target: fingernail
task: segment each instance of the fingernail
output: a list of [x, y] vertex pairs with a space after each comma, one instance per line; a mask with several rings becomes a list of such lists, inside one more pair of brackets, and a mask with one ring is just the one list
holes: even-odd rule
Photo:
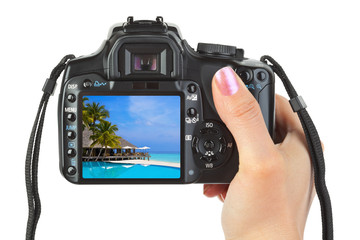
[[215, 74], [215, 78], [216, 84], [223, 96], [230, 96], [236, 93], [239, 89], [240, 85], [237, 79], [236, 74], [231, 67], [224, 67], [216, 72]]
[[209, 185], [205, 185], [203, 191], [204, 196], [209, 189], [211, 187]]

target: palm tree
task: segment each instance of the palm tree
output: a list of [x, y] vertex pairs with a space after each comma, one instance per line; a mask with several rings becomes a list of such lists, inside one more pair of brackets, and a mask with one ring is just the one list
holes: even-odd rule
[[84, 110], [85, 106], [85, 101], [88, 101], [90, 99], [87, 97], [83, 97], [82, 101], [83, 99], [82, 103], [82, 107]]
[[83, 97], [82, 102], [82, 116], [83, 124], [82, 122], [83, 131], [85, 128], [89, 128], [89, 125], [92, 120], [89, 115], [88, 109], [87, 109], [85, 105], [85, 101], [87, 101], [90, 99], [86, 97]]
[[[102, 145], [100, 146], [105, 147], [104, 156], [105, 158], [107, 150], [108, 147], [115, 148], [120, 148], [121, 146], [120, 140], [121, 138], [114, 133], [118, 131], [118, 127], [115, 125], [113, 125], [109, 122], [104, 120], [97, 124], [96, 125], [94, 129], [94, 134], [89, 138], [93, 140], [93, 142], [90, 147], [94, 147], [97, 144]], [[101, 148], [98, 156], [95, 161], [97, 161], [101, 153], [102, 149]]]
[[[97, 123], [97, 121], [101, 122], [104, 121], [105, 118], [109, 117], [109, 111], [105, 109], [105, 106], [103, 105], [99, 106], [101, 105], [98, 103], [92, 102], [91, 104], [89, 103], [86, 104], [84, 108], [83, 106], [83, 124], [90, 129], [93, 133]], [[84, 100], [83, 103], [84, 105]]]

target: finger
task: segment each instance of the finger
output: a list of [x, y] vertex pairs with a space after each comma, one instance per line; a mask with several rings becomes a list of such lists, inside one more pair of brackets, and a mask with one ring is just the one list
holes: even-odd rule
[[[266, 127], [259, 105], [255, 99], [235, 72], [230, 67], [226, 67], [219, 70], [214, 76], [212, 83], [212, 87], [214, 102], [219, 115], [234, 137], [237, 144], [240, 156], [246, 156], [242, 159], [254, 159], [265, 158], [275, 150], [274, 145]], [[253, 158], [254, 154], [260, 157], [258, 158]]]
[[205, 184], [203, 190], [204, 195], [208, 197], [214, 197], [224, 193], [225, 192], [226, 192], [229, 186], [229, 184]]

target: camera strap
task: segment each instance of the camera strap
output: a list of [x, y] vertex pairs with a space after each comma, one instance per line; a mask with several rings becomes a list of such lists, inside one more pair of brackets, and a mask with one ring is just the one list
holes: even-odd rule
[[32, 240], [35, 238], [35, 234], [37, 223], [39, 219], [41, 211], [41, 204], [38, 189], [38, 165], [40, 146], [41, 138], [45, 115], [47, 105], [49, 98], [53, 93], [55, 89], [56, 82], [61, 73], [65, 68], [68, 60], [75, 58], [74, 54], [65, 56], [53, 70], [49, 78], [47, 79], [43, 88], [43, 94], [31, 133], [28, 145], [25, 163], [25, 172], [26, 188], [28, 200], [28, 209], [29, 207], [26, 235], [26, 240]]
[[[299, 118], [305, 133], [314, 171], [314, 176], [315, 186], [321, 207], [323, 234], [323, 240], [333, 240], [333, 228], [332, 211], [330, 198], [325, 181], [325, 163], [322, 149], [320, 139], [314, 124], [305, 108], [307, 107], [301, 96], [298, 96], [289, 79], [280, 65], [270, 56], [263, 56], [260, 60], [265, 63], [268, 61], [272, 65], [269, 65], [282, 81], [290, 98], [290, 104], [294, 112], [297, 112]], [[38, 189], [38, 164], [41, 138], [46, 109], [49, 98], [53, 93], [55, 89], [57, 79], [65, 68], [68, 61], [76, 57], [73, 55], [66, 55], [52, 71], [50, 77], [47, 79], [43, 88], [43, 93], [30, 137], [27, 152], [25, 164], [25, 172], [26, 186], [28, 201], [28, 218], [26, 234], [26, 240], [34, 240], [36, 228], [41, 212], [41, 204]]]
[[260, 61], [267, 63], [266, 60], [273, 65], [269, 65], [282, 81], [290, 99], [290, 104], [294, 112], [297, 113], [302, 125], [306, 138], [311, 158], [314, 171], [314, 179], [316, 191], [318, 196], [321, 208], [322, 224], [323, 231], [322, 236], [324, 240], [333, 240], [333, 223], [331, 202], [325, 180], [325, 163], [320, 139], [318, 133], [314, 124], [305, 108], [307, 107], [302, 97], [298, 95], [282, 67], [271, 57], [266, 55], [261, 57]]

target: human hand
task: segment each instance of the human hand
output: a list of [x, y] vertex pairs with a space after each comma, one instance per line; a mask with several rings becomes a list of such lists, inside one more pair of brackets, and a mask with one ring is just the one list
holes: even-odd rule
[[274, 143], [267, 131], [258, 103], [235, 72], [229, 66], [219, 70], [215, 75], [212, 82], [212, 87], [214, 102], [219, 115], [232, 134], [237, 144], [239, 155], [239, 168], [238, 172], [230, 184], [204, 184], [204, 194], [209, 197], [218, 196], [224, 202], [222, 214], [222, 224], [226, 240], [283, 239], [302, 239], [307, 216], [315, 193], [313, 181], [313, 173], [309, 154], [307, 148], [305, 136], [300, 122], [296, 114], [292, 110], [287, 99], [276, 94], [276, 138]]

